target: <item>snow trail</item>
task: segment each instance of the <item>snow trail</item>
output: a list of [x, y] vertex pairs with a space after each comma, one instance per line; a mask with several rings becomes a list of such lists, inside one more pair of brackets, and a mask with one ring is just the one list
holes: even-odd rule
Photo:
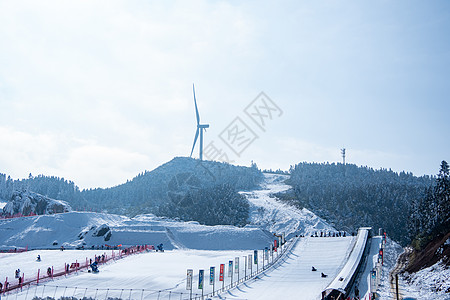
[[308, 236], [318, 231], [335, 231], [335, 229], [326, 222], [305, 208], [299, 209], [280, 200], [274, 194], [284, 192], [292, 188], [283, 182], [290, 177], [287, 175], [264, 173], [264, 180], [261, 184], [261, 189], [248, 192], [240, 192], [245, 195], [250, 203], [250, 214], [249, 218], [250, 224], [260, 227], [274, 233], [285, 233], [287, 238], [297, 235], [304, 235]]

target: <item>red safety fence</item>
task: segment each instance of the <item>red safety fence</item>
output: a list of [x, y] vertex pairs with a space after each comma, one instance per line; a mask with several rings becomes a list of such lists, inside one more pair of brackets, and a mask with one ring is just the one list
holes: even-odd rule
[[63, 266], [56, 267], [52, 266], [45, 270], [38, 269], [35, 275], [25, 277], [24, 273], [19, 277], [14, 279], [14, 283], [10, 281], [6, 278], [4, 282], [0, 282], [0, 294], [9, 292], [16, 289], [22, 289], [25, 285], [37, 284], [49, 281], [56, 277], [67, 276], [74, 273], [78, 273], [80, 271], [88, 269], [91, 264], [96, 261], [98, 266], [130, 255], [137, 254], [155, 249], [154, 245], [139, 245], [131, 247], [116, 250], [112, 250], [109, 256], [106, 251], [101, 255], [96, 255], [92, 258], [86, 258], [82, 261], [78, 261], [67, 263]]
[[24, 248], [17, 248], [6, 250], [0, 250], [0, 253], [19, 253], [28, 251], [28, 246]]
[[10, 215], [0, 215], [0, 219], [10, 219], [14, 218], [25, 217], [35, 216], [37, 215], [33, 212], [29, 213], [31, 214], [24, 215], [20, 213], [18, 213]]

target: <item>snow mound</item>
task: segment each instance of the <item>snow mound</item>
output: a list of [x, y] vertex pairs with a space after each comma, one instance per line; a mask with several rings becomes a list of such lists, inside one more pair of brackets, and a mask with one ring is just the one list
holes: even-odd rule
[[[239, 250], [262, 249], [272, 240], [271, 234], [259, 228], [246, 227], [242, 228], [227, 225], [213, 226], [201, 225], [195, 222], [180, 222], [156, 217], [152, 215], [143, 215], [132, 218], [117, 215], [86, 212], [70, 212], [65, 214], [35, 216], [0, 220], [0, 249], [8, 249], [27, 246], [32, 249], [56, 249], [62, 245], [67, 248], [80, 248], [89, 249], [104, 245], [114, 246], [119, 245], [127, 246], [143, 244], [155, 245], [163, 243], [165, 249], [232, 250]], [[53, 245], [56, 240], [60, 245]]]
[[8, 216], [17, 215], [39, 215], [61, 213], [68, 212], [72, 210], [70, 206], [67, 202], [61, 200], [57, 200], [49, 198], [40, 194], [28, 191], [17, 191], [13, 193], [10, 201], [3, 207], [3, 214]]

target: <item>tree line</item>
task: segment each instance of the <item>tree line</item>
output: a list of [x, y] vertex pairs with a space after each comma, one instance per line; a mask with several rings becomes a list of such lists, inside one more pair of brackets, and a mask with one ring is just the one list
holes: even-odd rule
[[[8, 201], [16, 190], [29, 190], [46, 196], [50, 198], [67, 201], [75, 211], [92, 210], [133, 216], [144, 213], [153, 213], [157, 215], [173, 217], [175, 211], [182, 220], [193, 220], [200, 215], [193, 206], [186, 205], [170, 209], [177, 201], [193, 199], [193, 203], [198, 203], [200, 196], [204, 198], [201, 206], [208, 204], [208, 208], [214, 207], [217, 209], [216, 216], [212, 216], [213, 211], [209, 212], [211, 216], [200, 220], [206, 224], [225, 224], [242, 225], [243, 214], [240, 210], [245, 211], [246, 207], [237, 191], [254, 189], [258, 186], [264, 176], [254, 163], [251, 167], [236, 166], [225, 163], [209, 161], [201, 161], [184, 157], [177, 157], [152, 171], [145, 171], [123, 184], [109, 188], [100, 188], [80, 190], [72, 181], [52, 176], [30, 176], [26, 179], [14, 180], [4, 174], [0, 174], [0, 198]], [[232, 210], [233, 206], [240, 211], [238, 215]]]
[[410, 206], [410, 210], [408, 227], [410, 238], [413, 240], [412, 245], [418, 250], [423, 249], [425, 245], [435, 237], [441, 235], [445, 235], [450, 229], [450, 173], [448, 164], [444, 159], [441, 163], [439, 172], [435, 180], [430, 186], [426, 188], [424, 197], [418, 198], [414, 198]]
[[377, 230], [381, 228], [385, 229], [392, 238], [405, 246], [412, 240], [408, 227], [409, 212], [413, 203], [425, 197], [427, 188], [434, 182], [435, 178], [430, 176], [417, 177], [410, 173], [402, 172], [398, 173], [387, 169], [374, 170], [368, 167], [359, 167], [353, 164], [305, 163], [301, 163], [290, 167], [291, 178], [287, 182], [294, 188], [285, 195], [280, 195], [282, 199], [286, 199], [302, 208], [306, 207], [335, 226], [338, 230], [354, 231], [363, 226], [370, 226]]

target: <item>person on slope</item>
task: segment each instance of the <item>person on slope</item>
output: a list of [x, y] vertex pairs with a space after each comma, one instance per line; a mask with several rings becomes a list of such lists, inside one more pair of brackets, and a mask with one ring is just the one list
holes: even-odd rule
[[94, 261], [90, 266], [92, 270], [93, 273], [97, 273], [99, 272], [98, 268], [98, 264], [97, 261]]
[[317, 270], [313, 265], [312, 267], [312, 271], [317, 271]]
[[322, 272], [321, 275], [322, 278], [325, 278], [329, 275], [327, 275]]
[[41, 260], [41, 258], [39, 254], [37, 257], [37, 261], [40, 262]]

